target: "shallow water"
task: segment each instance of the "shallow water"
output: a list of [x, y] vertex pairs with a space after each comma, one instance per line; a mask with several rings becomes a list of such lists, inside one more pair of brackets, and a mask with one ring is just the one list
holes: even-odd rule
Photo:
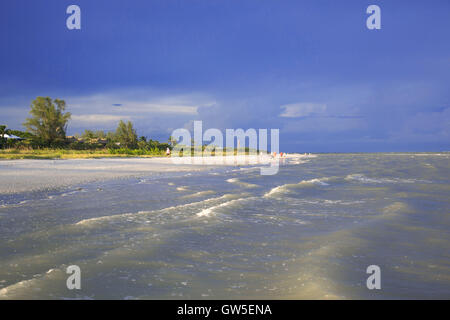
[[[211, 168], [201, 172], [154, 174], [141, 177], [97, 182], [54, 190], [18, 194], [0, 195], [0, 298], [65, 299], [81, 298], [146, 299], [235, 299], [258, 298], [279, 299], [320, 298], [450, 298], [450, 154], [372, 154], [368, 155], [322, 155], [306, 160], [287, 159], [276, 176], [260, 176], [258, 168], [246, 167]], [[70, 265], [79, 265], [82, 273], [82, 290], [67, 290], [65, 268]], [[374, 264], [381, 267], [381, 290], [368, 290], [366, 286], [366, 267]]]

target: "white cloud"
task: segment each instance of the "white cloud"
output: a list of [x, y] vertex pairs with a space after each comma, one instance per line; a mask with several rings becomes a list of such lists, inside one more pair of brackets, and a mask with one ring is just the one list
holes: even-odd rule
[[208, 96], [199, 94], [179, 95], [158, 94], [149, 90], [142, 90], [124, 90], [116, 92], [109, 92], [85, 96], [71, 97], [65, 99], [71, 112], [75, 115], [80, 114], [117, 114], [131, 116], [137, 116], [154, 114], [191, 115], [198, 115], [198, 109], [202, 107], [208, 107], [216, 103]]
[[106, 114], [83, 114], [81, 115], [72, 115], [71, 118], [72, 121], [75, 126], [85, 125], [100, 124], [104, 125], [105, 124], [109, 124], [119, 122], [119, 120], [128, 120], [131, 118], [127, 116], [116, 115]]
[[137, 113], [142, 114], [142, 113], [165, 114], [175, 114], [198, 115], [198, 106], [186, 105], [176, 105], [155, 103], [137, 102], [124, 102], [121, 107], [125, 111], [129, 113]]
[[171, 128], [177, 128], [183, 125], [186, 121], [199, 118], [199, 110], [204, 110], [210, 108], [217, 102], [209, 96], [204, 94], [195, 93], [187, 94], [179, 94], [163, 92], [156, 92], [151, 90], [141, 89], [130, 89], [128, 90], [119, 90], [112, 92], [111, 91], [89, 95], [69, 97], [65, 98], [67, 105], [67, 110], [73, 114], [69, 123], [69, 130], [70, 134], [87, 129], [114, 130], [120, 120], [131, 120], [139, 133], [147, 135], [168, 134], [172, 131]]
[[293, 118], [304, 117], [312, 115], [321, 114], [325, 114], [327, 107], [325, 104], [309, 103], [297, 103], [293, 104], [282, 105], [281, 108], [285, 110], [279, 115], [280, 117]]

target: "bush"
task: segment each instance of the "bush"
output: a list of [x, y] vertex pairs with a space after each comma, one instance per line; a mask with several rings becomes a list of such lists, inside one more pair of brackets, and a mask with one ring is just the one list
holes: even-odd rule
[[109, 153], [111, 154], [124, 155], [134, 155], [138, 156], [145, 155], [162, 155], [163, 153], [164, 152], [157, 148], [153, 148], [149, 150], [145, 149], [140, 149], [120, 148], [109, 148]]

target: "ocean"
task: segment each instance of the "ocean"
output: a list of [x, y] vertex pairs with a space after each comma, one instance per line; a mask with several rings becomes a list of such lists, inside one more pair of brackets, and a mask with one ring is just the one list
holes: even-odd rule
[[[450, 153], [381, 154], [319, 154], [315, 158], [285, 158], [277, 175], [263, 176], [257, 166], [209, 167], [203, 171], [154, 173], [136, 177], [104, 180], [38, 191], [0, 195], [0, 299], [432, 299], [450, 299]], [[68, 290], [66, 268], [71, 265], [79, 266], [81, 273], [81, 289]], [[378, 265], [381, 271], [381, 288], [369, 290], [366, 284], [369, 265]]]

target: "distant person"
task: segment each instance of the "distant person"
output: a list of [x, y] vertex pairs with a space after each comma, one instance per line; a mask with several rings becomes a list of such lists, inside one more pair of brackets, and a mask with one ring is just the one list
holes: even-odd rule
[[170, 154], [171, 152], [169, 147], [167, 147], [166, 152], [166, 156], [170, 156]]

